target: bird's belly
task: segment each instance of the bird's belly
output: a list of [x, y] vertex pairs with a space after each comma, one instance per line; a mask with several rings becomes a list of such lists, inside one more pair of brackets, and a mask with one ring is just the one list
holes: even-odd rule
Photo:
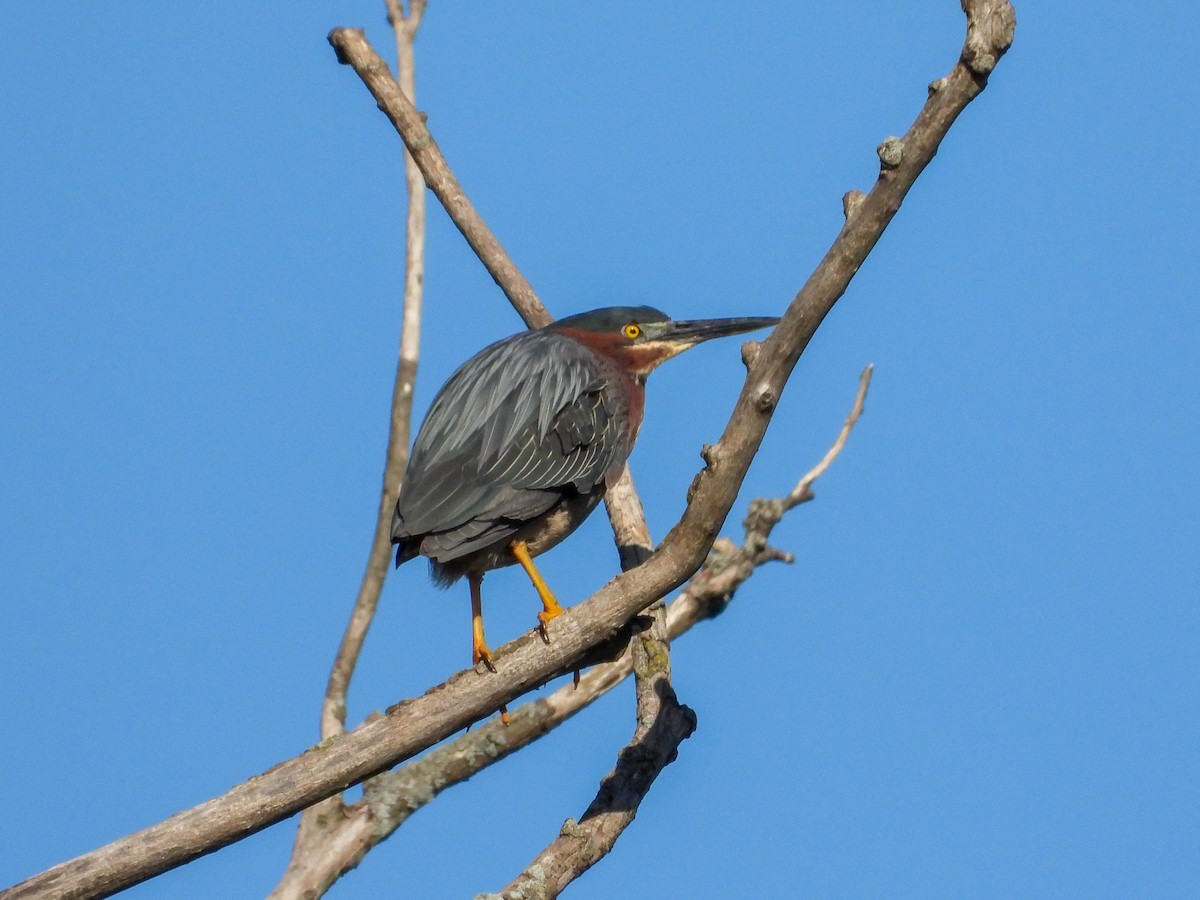
[[467, 574], [481, 575], [488, 571], [513, 565], [518, 562], [511, 549], [515, 542], [524, 541], [531, 556], [536, 556], [555, 546], [572, 533], [589, 515], [604, 496], [605, 490], [602, 482], [595, 491], [587, 495], [567, 494], [548, 511], [520, 526], [516, 531], [493, 543], [463, 555], [440, 561], [431, 555], [431, 567], [435, 580], [444, 587]]
[[443, 585], [472, 572], [478, 574], [516, 564], [517, 558], [512, 555], [512, 546], [518, 541], [524, 541], [531, 557], [535, 557], [556, 546], [579, 527], [604, 496], [604, 485], [599, 490], [588, 494], [570, 494], [539, 516], [525, 523], [513, 533], [493, 544], [444, 563], [433, 562], [434, 574]]
[[589, 494], [568, 496], [536, 520], [523, 526], [509, 541], [525, 541], [531, 556], [536, 556], [554, 547], [577, 529], [594, 509], [604, 494], [603, 488]]

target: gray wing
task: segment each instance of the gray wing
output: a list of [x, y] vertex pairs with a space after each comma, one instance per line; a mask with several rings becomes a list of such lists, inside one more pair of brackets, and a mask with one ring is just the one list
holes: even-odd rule
[[592, 353], [571, 339], [549, 330], [520, 334], [485, 349], [456, 372], [438, 394], [418, 434], [393, 519], [392, 539], [399, 544], [415, 537], [456, 530], [455, 541], [461, 553], [511, 534], [519, 523], [549, 510], [565, 491], [591, 492], [628, 454], [630, 446], [623, 428], [624, 407]]

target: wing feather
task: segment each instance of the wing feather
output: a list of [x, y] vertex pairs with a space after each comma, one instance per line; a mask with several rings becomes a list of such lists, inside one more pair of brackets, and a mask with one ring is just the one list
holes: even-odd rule
[[[621, 418], [627, 408], [613, 385], [613, 375], [593, 353], [572, 339], [549, 329], [520, 334], [488, 347], [453, 374], [436, 397], [415, 442], [393, 522], [393, 541], [456, 529], [478, 517], [492, 521], [510, 517], [519, 519], [549, 508], [555, 496], [569, 490], [590, 493], [614, 466], [623, 462], [630, 449]], [[480, 537], [494, 529], [479, 530]]]

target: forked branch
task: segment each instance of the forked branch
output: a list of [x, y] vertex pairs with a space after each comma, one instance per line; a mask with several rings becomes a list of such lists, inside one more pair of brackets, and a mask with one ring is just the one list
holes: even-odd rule
[[210, 801], [37, 875], [0, 895], [2, 899], [105, 896], [234, 842], [422, 751], [561, 672], [570, 671], [589, 650], [619, 632], [634, 615], [690, 577], [703, 562], [732, 504], [792, 368], [824, 318], [842, 295], [959, 114], [985, 87], [988, 74], [1010, 44], [1016, 19], [1008, 0], [964, 0], [969, 32], [961, 55], [949, 74], [930, 85], [930, 95], [909, 131], [881, 154], [881, 172], [871, 191], [847, 206], [847, 220], [829, 251], [789, 306], [780, 323], [750, 362], [747, 380], [722, 437], [709, 454], [709, 465], [696, 477], [685, 515], [647, 562], [623, 574], [549, 624], [552, 640], [549, 646], [528, 634], [494, 654], [499, 672], [485, 678], [468, 669], [419, 697], [399, 703], [377, 720], [325, 742]]
[[[614, 662], [598, 665], [585, 672], [577, 688], [569, 683], [548, 696], [525, 703], [511, 712], [509, 727], [494, 719], [415, 760], [365, 782], [364, 797], [324, 823], [325, 840], [314, 846], [301, 863], [294, 858], [274, 896], [302, 898], [321, 896], [341, 876], [359, 864], [369, 851], [399, 828], [412, 814], [434, 800], [438, 795], [543, 737], [633, 674], [635, 660], [629, 651]], [[665, 610], [665, 639], [655, 646], [673, 642], [697, 624], [721, 614], [757, 568], [775, 560], [791, 561], [790, 555], [769, 546], [770, 530], [794, 504], [789, 502], [802, 484], [810, 489], [839, 454], [863, 410], [872, 369], [867, 366], [861, 377], [852, 410], [831, 448], [787, 496], [754, 500], [744, 526], [744, 536], [740, 544], [726, 538], [719, 539], [704, 566]], [[576, 829], [579, 823], [568, 823], [568, 830]]]

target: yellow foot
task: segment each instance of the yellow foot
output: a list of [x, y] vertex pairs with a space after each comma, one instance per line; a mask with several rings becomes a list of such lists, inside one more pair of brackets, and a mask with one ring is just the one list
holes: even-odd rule
[[502, 705], [499, 710], [502, 724], [506, 727], [509, 727], [510, 721], [508, 711], [506, 705]]

